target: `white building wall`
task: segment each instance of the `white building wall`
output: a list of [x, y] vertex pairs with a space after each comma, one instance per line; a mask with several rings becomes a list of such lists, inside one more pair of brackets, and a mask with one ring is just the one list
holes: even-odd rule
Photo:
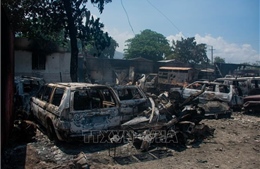
[[32, 52], [19, 50], [15, 52], [15, 76], [20, 75], [31, 76], [42, 77], [44, 78], [46, 82], [69, 82], [71, 81], [70, 76], [70, 53], [54, 53], [46, 57], [45, 70], [32, 70]]

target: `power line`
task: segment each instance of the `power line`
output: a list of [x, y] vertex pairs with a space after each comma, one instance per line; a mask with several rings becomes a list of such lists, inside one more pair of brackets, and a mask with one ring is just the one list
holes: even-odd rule
[[[177, 26], [163, 13], [155, 6], [148, 0], [146, 1], [154, 8], [162, 15], [171, 23], [174, 27], [175, 28], [180, 32], [181, 32]], [[186, 36], [182, 33], [184, 36], [184, 37]]]
[[123, 4], [122, 0], [121, 1], [121, 5], [123, 8], [126, 14], [129, 25], [131, 28], [131, 29], [135, 36], [135, 33], [131, 24], [130, 21], [128, 14]]

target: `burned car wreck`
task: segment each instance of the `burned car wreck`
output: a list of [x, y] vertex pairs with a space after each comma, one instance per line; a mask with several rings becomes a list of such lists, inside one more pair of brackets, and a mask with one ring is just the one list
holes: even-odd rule
[[136, 117], [138, 113], [149, 107], [150, 102], [148, 98], [138, 86], [116, 86], [112, 87], [98, 84], [82, 83], [46, 83], [35, 96], [31, 98], [31, 114], [36, 120], [45, 130], [50, 139], [56, 139], [62, 141], [70, 141], [77, 140], [86, 141], [100, 135], [101, 131], [109, 130], [119, 128], [122, 123]]
[[250, 91], [249, 95], [244, 97], [243, 100], [243, 109], [246, 113], [250, 113], [250, 112], [254, 113], [258, 113], [260, 110], [260, 87], [259, 89], [258, 87]]
[[202, 108], [195, 105], [189, 105], [194, 99], [200, 95], [205, 91], [205, 87], [201, 91], [192, 95], [186, 99], [183, 103], [173, 102], [163, 93], [158, 96], [154, 95], [151, 96], [152, 107], [149, 109], [141, 113], [135, 118], [126, 122], [121, 125], [122, 129], [126, 130], [130, 130], [132, 135], [128, 136], [133, 143], [140, 143], [139, 147], [143, 152], [149, 149], [151, 143], [174, 143], [184, 145], [190, 140], [194, 140], [203, 139], [209, 135], [213, 136], [214, 130], [206, 125], [200, 123], [204, 118], [205, 112]]
[[251, 96], [247, 96], [244, 98], [244, 102], [243, 107], [244, 111], [248, 113], [248, 112], [252, 112], [256, 113], [260, 111], [260, 95], [249, 95]]
[[30, 110], [30, 99], [33, 95], [34, 97], [40, 89], [45, 83], [45, 80], [42, 78], [30, 76], [15, 76], [14, 78], [15, 90], [14, 101], [15, 109], [14, 107], [15, 115], [15, 119], [19, 118], [18, 117], [18, 116], [22, 116], [22, 118], [27, 118], [29, 114]]
[[226, 102], [231, 107], [235, 109], [236, 108], [242, 107], [243, 103], [242, 97], [238, 94], [234, 85], [228, 85], [216, 82], [202, 81], [196, 81], [192, 83], [185, 87], [177, 88], [171, 88], [169, 92], [171, 96], [172, 97], [177, 100], [180, 100], [188, 98], [191, 95], [200, 91], [201, 90], [203, 85], [207, 85], [206, 86], [205, 92], [195, 99], [199, 101], [197, 102], [203, 103], [207, 102], [209, 100], [213, 100], [213, 98], [217, 98], [218, 99], [222, 102]]
[[31, 111], [37, 122], [47, 130], [47, 134], [50, 139], [56, 139], [62, 141], [71, 141], [75, 139], [83, 140], [87, 137], [93, 134], [92, 130], [105, 130], [119, 126], [125, 114], [119, 112], [119, 98], [113, 89], [109, 86], [86, 83], [46, 83], [41, 89], [36, 96], [31, 98]]
[[[75, 138], [81, 138], [86, 144], [91, 139], [103, 136], [110, 142], [119, 142], [125, 139], [134, 143], [140, 143], [139, 148], [144, 151], [148, 150], [151, 144], [155, 142], [186, 145], [189, 142], [203, 139], [214, 134], [214, 129], [200, 122], [205, 118], [205, 114], [209, 110], [205, 104], [198, 104], [193, 102], [196, 98], [205, 92], [205, 86], [198, 92], [193, 94], [182, 102], [179, 102], [171, 99], [166, 92], [159, 95], [150, 94], [146, 94], [137, 86], [117, 86], [111, 87], [104, 85], [81, 83], [48, 83], [43, 86], [36, 96], [31, 98], [31, 111], [36, 118], [47, 130], [47, 134], [51, 140], [55, 138], [62, 141], [71, 141]], [[121, 132], [110, 132], [108, 131], [123, 131]]]

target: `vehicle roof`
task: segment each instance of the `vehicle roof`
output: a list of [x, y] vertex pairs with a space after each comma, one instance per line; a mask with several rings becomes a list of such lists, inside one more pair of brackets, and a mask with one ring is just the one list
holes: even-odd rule
[[228, 85], [221, 83], [217, 82], [205, 81], [195, 81], [189, 84], [199, 83], [208, 84], [212, 84], [219, 85], [224, 85], [228, 86]]
[[39, 77], [29, 76], [15, 76], [14, 79], [16, 81], [22, 81], [20, 82], [25, 81], [43, 81], [44, 83], [44, 79]]
[[58, 86], [63, 87], [61, 86], [70, 87], [72, 89], [82, 88], [97, 87], [108, 87], [108, 86], [100, 84], [85, 83], [83, 82], [59, 82], [55, 83], [47, 83], [47, 85], [54, 86]]
[[17, 80], [44, 80], [44, 79], [40, 77], [28, 76], [15, 76], [14, 79]]
[[115, 85], [117, 86], [113, 86], [113, 88], [118, 89], [123, 89], [132, 88], [130, 89], [135, 88], [140, 88], [138, 86], [134, 85]]
[[226, 80], [235, 81], [239, 81], [242, 80], [240, 81], [251, 79], [260, 79], [260, 77], [229, 77], [227, 78], [219, 78], [215, 79], [215, 81], [218, 80]]
[[161, 67], [158, 69], [163, 70], [189, 70], [193, 68], [189, 67]]

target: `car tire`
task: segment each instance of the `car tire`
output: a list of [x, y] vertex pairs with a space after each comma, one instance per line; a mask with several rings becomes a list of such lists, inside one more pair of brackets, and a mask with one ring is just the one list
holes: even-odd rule
[[32, 111], [30, 109], [30, 112], [28, 116], [28, 120], [35, 121], [36, 121], [35, 117]]
[[169, 98], [172, 100], [174, 100], [178, 102], [182, 101], [181, 100], [181, 94], [179, 92], [175, 91], [174, 91], [169, 94]]
[[218, 113], [214, 114], [214, 117], [216, 120], [219, 119], [219, 115], [217, 114]]
[[57, 138], [54, 127], [50, 119], [49, 119], [47, 123], [47, 135], [49, 139], [49, 140], [54, 141], [52, 140], [57, 140]]

